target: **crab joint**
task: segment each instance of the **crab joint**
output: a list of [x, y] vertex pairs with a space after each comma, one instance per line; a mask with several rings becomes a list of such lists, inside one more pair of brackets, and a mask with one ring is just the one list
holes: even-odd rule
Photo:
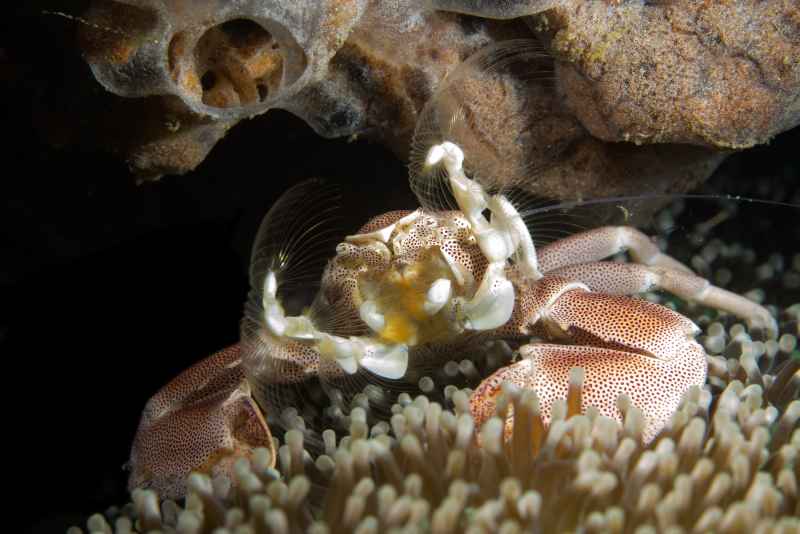
[[442, 308], [450, 299], [452, 295], [452, 282], [446, 278], [440, 278], [435, 281], [427, 291], [423, 308], [426, 314], [432, 316], [439, 312]]
[[510, 319], [513, 311], [515, 300], [515, 293], [513, 285], [504, 275], [504, 263], [494, 263], [489, 266], [482, 282], [472, 299], [462, 304], [464, 327], [471, 330], [489, 330], [500, 327]]

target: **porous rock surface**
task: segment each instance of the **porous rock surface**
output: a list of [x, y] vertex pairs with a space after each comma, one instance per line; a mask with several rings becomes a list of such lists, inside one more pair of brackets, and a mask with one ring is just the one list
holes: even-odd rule
[[[792, 0], [725, 2], [664, 1], [660, 2], [584, 0], [508, 2], [391, 0], [352, 0], [219, 2], [166, 0], [95, 0], [82, 29], [81, 46], [97, 80], [108, 90], [124, 97], [148, 97], [146, 108], [171, 112], [116, 147], [138, 174], [148, 177], [187, 172], [198, 165], [235, 122], [279, 107], [300, 116], [322, 137], [366, 136], [384, 143], [405, 159], [420, 110], [449, 72], [472, 53], [490, 43], [536, 35], [555, 59], [553, 92], [548, 96], [551, 122], [560, 132], [548, 131], [562, 142], [558, 160], [537, 176], [534, 192], [548, 197], [571, 198], [578, 194], [596, 196], [654, 191], [683, 191], [706, 179], [730, 150], [757, 145], [800, 122], [800, 6]], [[486, 137], [502, 143], [504, 121], [494, 121], [499, 131]], [[502, 108], [488, 94], [482, 109]]]
[[720, 2], [699, 2], [692, 0], [672, 0], [660, 2], [622, 2], [612, 8], [605, 2], [567, 0], [539, 18], [536, 24], [540, 34], [550, 37], [550, 50], [560, 59], [559, 78], [568, 106], [594, 136], [607, 141], [632, 141], [638, 143], [683, 143], [718, 148], [745, 148], [766, 142], [775, 135], [796, 125], [800, 119], [800, 4], [791, 0]]

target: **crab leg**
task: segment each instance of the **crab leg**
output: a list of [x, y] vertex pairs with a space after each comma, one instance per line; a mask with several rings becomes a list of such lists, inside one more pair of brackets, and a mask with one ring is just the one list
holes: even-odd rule
[[184, 494], [186, 479], [191, 471], [205, 471], [213, 476], [222, 475], [232, 478], [231, 471], [236, 460], [250, 455], [256, 447], [268, 447], [271, 451], [274, 465], [275, 451], [270, 431], [259, 408], [250, 395], [250, 388], [242, 369], [239, 345], [221, 351], [199, 362], [183, 372], [157, 392], [146, 404], [131, 450], [129, 488], [146, 487], [156, 489], [162, 498], [178, 498]]
[[531, 288], [528, 313], [536, 333], [552, 339], [568, 339], [580, 346], [544, 345], [525, 345], [519, 350], [524, 360], [496, 372], [481, 383], [471, 399], [473, 413], [479, 422], [489, 416], [502, 381], [509, 380], [522, 387], [535, 388], [539, 394], [543, 413], [549, 418], [552, 402], [567, 395], [570, 368], [582, 367], [586, 374], [582, 407], [595, 404], [604, 415], [620, 420], [616, 405], [617, 396], [624, 394], [649, 417], [645, 430], [645, 439], [651, 440], [663, 426], [688, 387], [703, 384], [706, 376], [706, 354], [693, 337], [699, 329], [691, 321], [663, 306], [624, 296], [590, 292], [583, 284], [564, 278], [548, 275]]
[[593, 291], [617, 295], [629, 295], [659, 289], [667, 291], [683, 299], [695, 301], [703, 305], [729, 312], [746, 320], [751, 328], [760, 328], [774, 338], [777, 334], [777, 323], [766, 308], [739, 295], [713, 285], [706, 279], [689, 272], [662, 267], [629, 263], [607, 262], [592, 262], [561, 267], [548, 273], [584, 283]]
[[634, 228], [626, 226], [607, 226], [572, 235], [543, 247], [539, 251], [538, 256], [541, 270], [546, 273], [565, 266], [601, 260], [623, 251], [628, 251], [636, 262], [647, 265], [663, 267], [684, 272], [692, 272], [689, 268], [677, 260], [661, 252], [647, 235]]

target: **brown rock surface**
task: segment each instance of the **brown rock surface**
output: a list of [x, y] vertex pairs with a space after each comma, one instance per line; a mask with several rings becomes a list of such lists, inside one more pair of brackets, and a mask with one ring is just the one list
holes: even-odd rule
[[[457, 143], [465, 151], [465, 165], [471, 173], [493, 189], [512, 186], [545, 198], [565, 199], [683, 192], [695, 187], [713, 172], [727, 153], [705, 147], [669, 143], [644, 145], [604, 141], [593, 136], [572, 113], [567, 101], [554, 85], [551, 59], [534, 40], [514, 40], [486, 47], [451, 71], [420, 115], [411, 159], [413, 175], [426, 182], [426, 171], [421, 163], [431, 145], [448, 140]], [[432, 191], [431, 198], [441, 195], [432, 184], [421, 183], [415, 190]]]
[[[138, 174], [147, 177], [186, 172], [198, 165], [217, 141], [239, 121], [275, 108], [290, 110], [324, 137], [367, 136], [386, 144], [405, 159], [421, 109], [455, 67], [486, 44], [536, 34], [557, 60], [552, 68], [550, 90], [534, 89], [525, 108], [514, 102], [510, 110], [489, 91], [471, 103], [476, 120], [471, 123], [496, 151], [514, 156], [502, 165], [537, 171], [525, 186], [539, 195], [560, 198], [630, 194], [646, 191], [684, 191], [706, 178], [726, 155], [720, 149], [740, 149], [762, 143], [800, 121], [800, 7], [793, 1], [698, 2], [683, 0], [643, 3], [569, 0], [490, 3], [464, 0], [414, 1], [325, 0], [305, 6], [305, 2], [250, 2], [247, 6], [197, 2], [137, 0], [97, 0], [86, 17], [81, 44], [95, 76], [108, 90], [125, 97], [151, 96], [149, 118], [168, 108], [181, 120], [150, 121], [170, 128], [134, 128], [137, 137], [114, 144]], [[433, 11], [429, 5], [458, 12]], [[517, 143], [523, 126], [524, 147]], [[502, 167], [491, 168], [502, 177]]]
[[745, 148], [763, 143], [800, 122], [800, 3], [788, 0], [725, 2], [699, 2], [692, 0], [675, 0], [655, 3], [625, 2], [611, 9], [605, 2], [570, 0], [539, 16], [535, 25], [539, 33], [549, 39], [551, 51], [561, 60], [558, 78], [570, 108], [594, 136], [609, 141], [630, 141], [636, 143], [684, 143], [720, 148]]
[[192, 170], [231, 125], [274, 108], [286, 109], [306, 120], [323, 137], [367, 135], [387, 143], [401, 155], [407, 150], [418, 112], [446, 72], [477, 49], [493, 41], [526, 35], [527, 30], [522, 22], [490, 23], [426, 9], [416, 1], [370, 2], [363, 0], [331, 0], [293, 3], [264, 1], [234, 6], [202, 1], [189, 4], [179, 1], [157, 2], [150, 0], [97, 0], [86, 15], [80, 44], [96, 78], [108, 90], [122, 97], [155, 97], [150, 106], [154, 111], [166, 106], [157, 99], [179, 100], [184, 106], [183, 118], [174, 132], [161, 132], [147, 139], [137, 139], [133, 147], [116, 145], [139, 175], [150, 178]]

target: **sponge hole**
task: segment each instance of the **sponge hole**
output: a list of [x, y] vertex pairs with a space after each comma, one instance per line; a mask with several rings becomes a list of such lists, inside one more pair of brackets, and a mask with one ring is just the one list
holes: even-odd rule
[[250, 19], [238, 18], [223, 23], [208, 29], [198, 41], [194, 49], [194, 62], [195, 70], [200, 76], [200, 97], [204, 104], [212, 107], [233, 108], [263, 102], [280, 86], [283, 73], [283, 58], [280, 45], [264, 27]]

